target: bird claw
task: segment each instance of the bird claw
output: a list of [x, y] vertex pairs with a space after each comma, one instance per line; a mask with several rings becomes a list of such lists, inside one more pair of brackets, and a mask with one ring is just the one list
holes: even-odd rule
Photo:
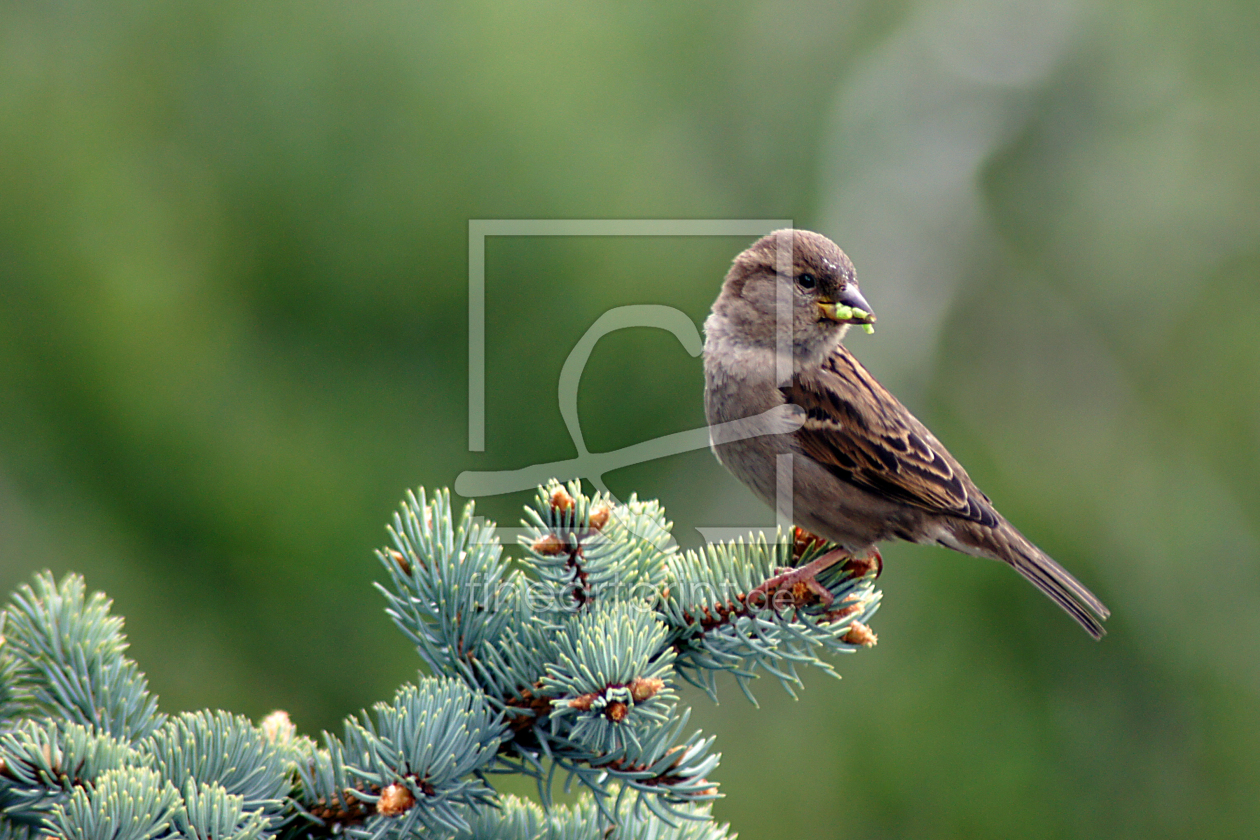
[[855, 577], [864, 577], [874, 569], [874, 577], [878, 578], [882, 573], [883, 563], [882, 556], [877, 548], [872, 547], [870, 555], [863, 557], [851, 557], [845, 564], [845, 568]]

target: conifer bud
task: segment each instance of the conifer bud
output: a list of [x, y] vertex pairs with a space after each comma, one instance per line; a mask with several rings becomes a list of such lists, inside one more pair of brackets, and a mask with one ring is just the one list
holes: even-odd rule
[[597, 693], [588, 693], [579, 696], [568, 701], [569, 707], [582, 711], [590, 711], [594, 700], [598, 695]]
[[608, 505], [602, 503], [592, 508], [589, 518], [589, 524], [591, 529], [595, 531], [601, 531], [607, 524], [610, 517], [611, 511]]
[[813, 548], [823, 546], [827, 543], [824, 539], [798, 526], [793, 529], [793, 543], [794, 557], [799, 560], [805, 553]]
[[877, 634], [872, 631], [868, 626], [860, 622], [854, 621], [850, 626], [843, 639], [844, 643], [868, 647], [872, 647], [877, 643], [878, 639]]
[[396, 817], [406, 812], [415, 805], [415, 797], [407, 787], [398, 783], [392, 783], [382, 790], [376, 806], [378, 814], [388, 817]]
[[664, 687], [664, 681], [658, 678], [636, 678], [630, 682], [629, 687], [632, 697], [636, 703], [641, 703], [651, 698]]
[[539, 555], [548, 556], [553, 556], [558, 555], [567, 550], [566, 543], [554, 534], [548, 533], [534, 541], [531, 546], [532, 550]]
[[573, 497], [569, 494], [565, 488], [561, 486], [556, 488], [551, 494], [549, 502], [552, 509], [561, 512], [567, 512], [572, 510], [575, 504]]
[[296, 732], [296, 728], [285, 711], [281, 710], [275, 710], [264, 718], [260, 723], [260, 728], [269, 743], [280, 745], [291, 743]]
[[411, 564], [405, 555], [394, 549], [387, 549], [387, 554], [400, 569], [404, 575], [411, 575]]

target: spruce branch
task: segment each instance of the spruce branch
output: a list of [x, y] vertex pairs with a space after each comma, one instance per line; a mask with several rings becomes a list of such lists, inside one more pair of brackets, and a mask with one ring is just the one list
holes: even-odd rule
[[811, 665], [836, 675], [830, 664], [819, 656], [820, 650], [850, 654], [864, 645], [849, 637], [853, 623], [867, 620], [878, 607], [880, 593], [874, 589], [875, 566], [859, 560], [829, 567], [816, 579], [817, 588], [786, 590], [765, 587], [785, 569], [806, 564], [834, 548], [819, 541], [801, 540], [799, 533], [778, 533], [773, 543], [762, 534], [748, 541], [707, 545], [702, 549], [669, 557], [667, 579], [660, 604], [661, 613], [671, 629], [670, 643], [677, 652], [677, 672], [681, 678], [704, 689], [715, 701], [717, 697], [716, 675], [728, 670], [751, 702], [756, 703], [749, 685], [759, 668], [776, 677], [791, 695], [801, 683], [795, 669], [797, 665]]
[[[373, 707], [374, 714], [346, 720], [346, 755], [359, 757], [354, 763], [346, 762], [345, 769], [355, 784], [353, 797], [374, 804], [376, 813], [386, 820], [399, 820], [389, 831], [401, 837], [413, 833], [421, 826], [430, 829], [461, 830], [468, 825], [460, 807], [489, 807], [495, 794], [478, 773], [493, 759], [504, 736], [502, 716], [494, 713], [482, 697], [454, 678], [427, 678], [400, 688], [391, 704], [379, 703]], [[374, 837], [381, 835], [385, 824], [380, 820], [362, 832], [350, 832]]]
[[[256, 723], [220, 710], [161, 715], [139, 668], [127, 658], [121, 620], [73, 574], [56, 583], [47, 572], [16, 592], [0, 617], [0, 840], [28, 840], [40, 834], [75, 840], [290, 840], [460, 838], [719, 840], [729, 835], [707, 810], [718, 794], [714, 737], [689, 729], [690, 710], [679, 706], [679, 680], [699, 685], [716, 698], [718, 674], [729, 673], [752, 700], [749, 682], [765, 671], [793, 692], [801, 664], [834, 673], [824, 655], [874, 645], [869, 619], [878, 606], [878, 558], [843, 558], [834, 547], [799, 531], [679, 551], [661, 505], [633, 497], [625, 503], [554, 481], [540, 488], [522, 523], [521, 557], [506, 558], [493, 523], [476, 518], [471, 502], [456, 516], [447, 491], [409, 493], [389, 527], [392, 545], [379, 551], [387, 613], [432, 673], [345, 721], [341, 736], [324, 732], [320, 744], [299, 734], [282, 711]], [[534, 778], [544, 807], [496, 794], [489, 780], [507, 772]], [[560, 778], [587, 791], [573, 807], [554, 806], [550, 792]]]
[[670, 722], [675, 694], [665, 681], [671, 677], [674, 654], [664, 644], [666, 629], [654, 613], [638, 604], [611, 603], [571, 617], [557, 640], [554, 663], [550, 663], [539, 687], [544, 696], [550, 697], [552, 730], [577, 743], [590, 744], [600, 756], [628, 749], [641, 749], [639, 734], [653, 731]]
[[244, 717], [219, 710], [179, 714], [170, 718], [148, 738], [138, 742], [137, 750], [152, 760], [150, 764], [179, 789], [186, 789], [189, 782], [221, 786], [228, 795], [240, 797], [245, 811], [261, 811], [269, 820], [280, 821], [285, 799], [292, 784], [290, 771], [292, 763], [283, 746], [267, 739], [262, 730]]
[[712, 822], [706, 806], [691, 806], [683, 819], [671, 824], [649, 812], [637, 813], [630, 801], [623, 802], [614, 816], [614, 824], [610, 827], [603, 814], [590, 799], [574, 805], [555, 805], [545, 811], [533, 803], [514, 796], [503, 797], [499, 811], [482, 811], [470, 820], [470, 829], [457, 834], [453, 840], [733, 840], [727, 826]]
[[57, 586], [48, 572], [37, 575], [34, 586], [24, 585], [14, 594], [6, 613], [8, 629], [5, 647], [14, 660], [12, 691], [20, 700], [49, 715], [78, 722], [124, 738], [144, 737], [162, 724], [163, 716], [157, 713], [157, 698], [148, 694], [147, 681], [136, 665], [123, 654], [128, 646], [122, 633], [123, 619], [109, 614], [110, 601], [100, 592], [86, 598], [83, 580], [70, 574]]
[[186, 782], [183, 798], [183, 806], [174, 814], [174, 827], [184, 840], [261, 840], [268, 825], [268, 820], [262, 809], [248, 810], [244, 797], [230, 793], [220, 784], [213, 782], [197, 782], [190, 778]]
[[0, 735], [0, 803], [7, 818], [31, 825], [38, 825], [54, 805], [65, 802], [75, 789], [91, 784], [106, 771], [124, 765], [144, 766], [148, 763], [127, 742], [63, 719], [40, 718], [22, 720]]
[[601, 495], [591, 498], [571, 491], [577, 487], [565, 488], [556, 481], [540, 489], [533, 506], [527, 508], [526, 534], [519, 540], [530, 552], [533, 570], [540, 580], [568, 598], [567, 606], [579, 609], [591, 603], [597, 590], [606, 585], [613, 570], [612, 564], [605, 562], [615, 550], [614, 544], [601, 533], [608, 522], [611, 511], [609, 502]]
[[149, 768], [124, 766], [107, 771], [91, 786], [76, 787], [67, 802], [54, 805], [51, 815], [45, 822], [45, 829], [65, 840], [147, 840], [166, 836], [178, 811], [183, 805], [181, 797], [170, 781]]
[[306, 759], [297, 764], [298, 786], [290, 803], [300, 816], [285, 836], [319, 838], [343, 834], [348, 828], [360, 826], [375, 812], [368, 796], [359, 795], [371, 793], [368, 784], [353, 777], [346, 764], [344, 745], [334, 735], [324, 732], [324, 749], [313, 749]]
[[452, 519], [449, 492], [436, 493], [430, 505], [422, 488], [418, 497], [410, 493], [389, 529], [395, 547], [377, 553], [390, 576], [391, 589], [375, 584], [388, 601], [387, 613], [399, 628], [415, 645], [422, 658], [434, 673], [466, 672], [468, 659], [476, 657], [485, 645], [494, 643], [510, 621], [513, 614], [500, 608], [506, 595], [501, 581], [508, 568], [493, 525], [474, 522], [470, 504], [457, 525]]
[[36, 835], [35, 830], [30, 826], [5, 819], [0, 819], [0, 840], [32, 840]]
[[12, 645], [6, 643], [5, 632], [5, 625], [7, 618], [7, 611], [0, 609], [0, 727], [5, 721], [20, 715], [27, 704], [20, 698], [19, 675], [20, 663], [13, 653]]

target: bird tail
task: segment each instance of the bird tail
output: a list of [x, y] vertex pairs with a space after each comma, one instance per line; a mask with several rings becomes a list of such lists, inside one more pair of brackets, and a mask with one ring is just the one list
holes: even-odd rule
[[1101, 639], [1106, 632], [1101, 622], [1109, 617], [1110, 611], [1095, 595], [1053, 559], [1032, 543], [1007, 522], [1002, 521], [997, 528], [966, 527], [957, 529], [953, 535], [965, 552], [998, 560], [1007, 563], [1049, 597], [1074, 619], [1095, 639]]

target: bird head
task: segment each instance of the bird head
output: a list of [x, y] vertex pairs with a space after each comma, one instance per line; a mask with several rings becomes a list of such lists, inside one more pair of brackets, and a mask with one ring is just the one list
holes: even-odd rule
[[714, 306], [714, 312], [726, 319], [744, 341], [773, 349], [777, 340], [777, 313], [790, 314], [795, 356], [828, 351], [841, 340], [850, 325], [858, 324], [869, 330], [876, 319], [860, 291], [852, 263], [840, 248], [826, 237], [809, 231], [784, 229], [762, 238], [736, 257], [724, 283], [722, 292]]

